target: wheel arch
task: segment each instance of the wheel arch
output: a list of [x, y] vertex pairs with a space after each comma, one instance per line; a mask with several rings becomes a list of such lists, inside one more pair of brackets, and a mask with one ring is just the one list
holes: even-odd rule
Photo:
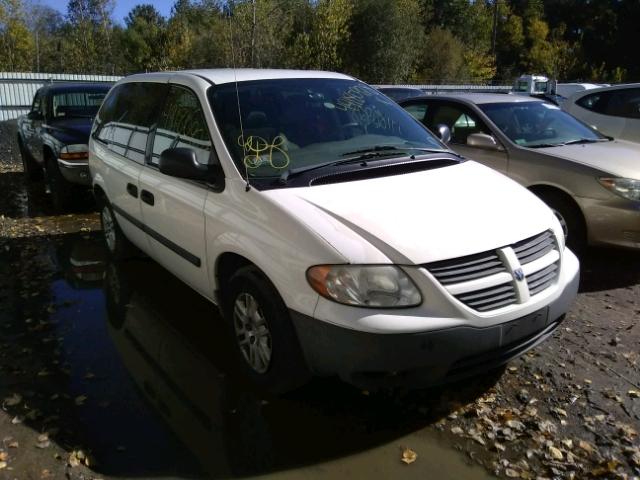
[[578, 213], [588, 239], [589, 236], [589, 229], [587, 220], [584, 211], [580, 205], [568, 191], [555, 185], [545, 184], [537, 184], [526, 187], [533, 193], [541, 199], [546, 194], [551, 194], [560, 196], [565, 201], [573, 207]]

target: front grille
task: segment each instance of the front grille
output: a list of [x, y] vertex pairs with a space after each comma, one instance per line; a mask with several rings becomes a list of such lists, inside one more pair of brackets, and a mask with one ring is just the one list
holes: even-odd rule
[[524, 240], [513, 245], [512, 247], [521, 265], [524, 265], [542, 257], [555, 248], [555, 237], [551, 231], [546, 231], [541, 234]]
[[530, 295], [532, 296], [543, 291], [554, 283], [559, 271], [557, 261], [543, 269], [531, 274], [526, 277]]
[[516, 303], [517, 299], [515, 289], [512, 282], [508, 282], [494, 287], [474, 291], [456, 296], [456, 298], [475, 310], [483, 312], [492, 310]]
[[479, 254], [462, 257], [451, 260], [436, 262], [429, 264], [428, 269], [438, 280], [441, 284], [446, 285], [459, 283], [473, 279], [485, 277], [495, 273], [506, 271], [505, 267], [495, 251], [490, 251]]
[[[525, 301], [527, 297], [526, 290], [532, 296], [542, 292], [554, 284], [560, 269], [560, 257], [554, 233], [549, 230], [505, 247], [467, 256], [430, 263], [424, 266], [454, 297], [467, 306], [479, 312], [487, 312]], [[516, 279], [516, 271], [520, 268], [524, 270], [525, 278]], [[517, 257], [517, 262], [512, 258]]]

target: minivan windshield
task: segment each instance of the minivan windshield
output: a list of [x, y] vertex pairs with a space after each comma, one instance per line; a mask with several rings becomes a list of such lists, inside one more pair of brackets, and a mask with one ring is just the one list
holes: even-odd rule
[[248, 177], [269, 179], [281, 177], [285, 171], [307, 169], [347, 158], [351, 155], [371, 150], [389, 157], [417, 154], [421, 148], [441, 151], [447, 149], [436, 138], [392, 100], [362, 82], [344, 79], [275, 79], [222, 84], [209, 89], [209, 98], [217, 123], [227, 147], [240, 171], [247, 172]]
[[605, 137], [551, 103], [538, 102], [510, 102], [482, 104], [478, 105], [497, 127], [515, 143], [524, 147], [536, 148], [558, 146], [574, 143], [586, 143], [602, 141], [607, 141]]

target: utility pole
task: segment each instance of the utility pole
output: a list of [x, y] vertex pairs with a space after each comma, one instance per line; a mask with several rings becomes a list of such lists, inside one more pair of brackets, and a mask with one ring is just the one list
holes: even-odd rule
[[494, 0], [493, 3], [494, 10], [493, 14], [493, 18], [492, 41], [492, 54], [495, 58], [496, 50], [497, 27], [498, 17], [498, 1], [500, 0]]

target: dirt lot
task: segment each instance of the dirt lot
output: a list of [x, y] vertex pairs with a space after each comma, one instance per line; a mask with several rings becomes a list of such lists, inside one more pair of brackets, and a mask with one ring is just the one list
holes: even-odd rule
[[[216, 317], [213, 308], [151, 261], [141, 258], [124, 267], [107, 264], [100, 242], [99, 225], [90, 197], [80, 200], [78, 210], [60, 215], [52, 211], [41, 185], [25, 186], [12, 144], [2, 141], [0, 173], [0, 478], [17, 479], [61, 478], [220, 477], [266, 474], [280, 478], [330, 477], [486, 478], [490, 476], [539, 479], [640, 478], [640, 253], [594, 249], [583, 256], [580, 297], [553, 338], [501, 371], [470, 382], [422, 391], [361, 392], [332, 379], [316, 380], [300, 391], [279, 400], [251, 390], [238, 380], [224, 340], [226, 333], [220, 322], [199, 321]], [[0, 135], [11, 138], [11, 125], [1, 124]]]

